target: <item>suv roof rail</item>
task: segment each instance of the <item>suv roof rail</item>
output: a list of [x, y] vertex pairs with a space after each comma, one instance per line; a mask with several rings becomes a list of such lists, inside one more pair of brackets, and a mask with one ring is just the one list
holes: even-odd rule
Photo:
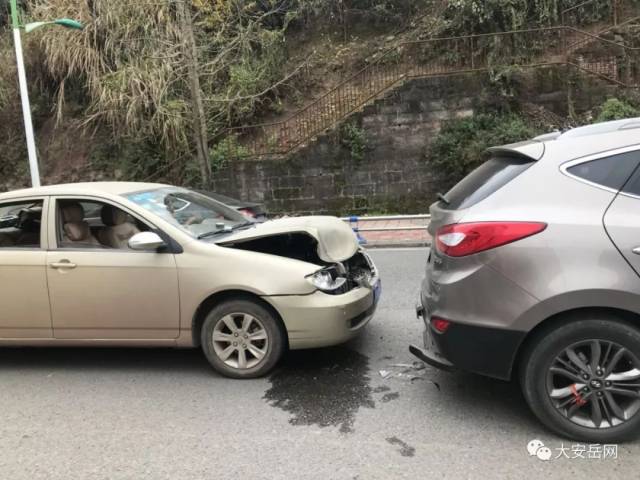
[[625, 125], [621, 126], [618, 130], [628, 130], [638, 128], [640, 128], [640, 119], [633, 119], [633, 121], [631, 121]]
[[563, 132], [556, 130], [555, 131], [544, 134], [539, 135], [533, 138], [534, 141], [544, 142], [547, 141], [554, 140], [561, 136]]
[[556, 139], [572, 138], [588, 136], [614, 132], [616, 131], [640, 128], [640, 117], [635, 118], [610, 121], [574, 128], [567, 131], [557, 136]]

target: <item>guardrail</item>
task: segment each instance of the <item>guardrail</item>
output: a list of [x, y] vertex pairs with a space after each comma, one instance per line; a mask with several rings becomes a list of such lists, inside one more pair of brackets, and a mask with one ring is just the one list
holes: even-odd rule
[[[348, 222], [356, 235], [361, 245], [367, 244], [367, 240], [360, 235], [360, 233], [373, 232], [407, 231], [426, 230], [431, 216], [428, 214], [419, 214], [417, 215], [399, 215], [377, 216], [352, 216], [342, 217], [341, 220]], [[426, 220], [425, 225], [405, 225], [378, 227], [368, 227], [362, 228], [359, 226], [360, 222], [402, 221], [410, 221], [413, 220]]]

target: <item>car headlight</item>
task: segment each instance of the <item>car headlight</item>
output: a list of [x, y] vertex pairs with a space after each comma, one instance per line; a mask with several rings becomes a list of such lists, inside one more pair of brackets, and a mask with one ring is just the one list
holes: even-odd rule
[[338, 289], [346, 283], [346, 278], [338, 275], [335, 269], [324, 269], [306, 277], [310, 283], [320, 290], [325, 291], [333, 291]]

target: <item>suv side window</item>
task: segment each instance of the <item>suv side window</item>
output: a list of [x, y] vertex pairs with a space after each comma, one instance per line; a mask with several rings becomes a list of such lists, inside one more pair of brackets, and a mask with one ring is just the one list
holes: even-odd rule
[[640, 169], [637, 169], [627, 183], [622, 187], [622, 192], [638, 197], [640, 197]]
[[640, 162], [640, 151], [632, 151], [578, 164], [571, 167], [567, 168], [567, 172], [575, 176], [604, 187], [619, 191], [637, 167]]
[[41, 222], [43, 207], [43, 200], [31, 200], [0, 204], [0, 248], [24, 248], [39, 249], [41, 246]]

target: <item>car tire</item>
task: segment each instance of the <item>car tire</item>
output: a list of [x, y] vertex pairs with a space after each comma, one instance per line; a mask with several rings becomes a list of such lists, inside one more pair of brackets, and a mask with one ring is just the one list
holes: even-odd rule
[[286, 346], [285, 331], [279, 319], [267, 308], [254, 300], [246, 299], [233, 299], [216, 305], [205, 318], [201, 331], [201, 345], [206, 357], [213, 368], [220, 373], [228, 377], [241, 379], [261, 377], [270, 372], [281, 358]]
[[[640, 431], [640, 388], [633, 388], [624, 383], [615, 382], [611, 376], [617, 372], [632, 372], [623, 380], [631, 385], [640, 383], [632, 369], [640, 369], [640, 331], [632, 324], [612, 314], [594, 313], [583, 314], [539, 335], [524, 354], [520, 367], [520, 378], [522, 390], [528, 405], [541, 422], [554, 432], [569, 439], [603, 444], [619, 442], [637, 437]], [[612, 393], [615, 387], [636, 392], [637, 398]], [[610, 373], [606, 372], [620, 349], [624, 349]], [[616, 418], [615, 410], [627, 418], [621, 421]], [[603, 370], [598, 372], [596, 364], [601, 364]], [[567, 372], [574, 376], [568, 380]]]

